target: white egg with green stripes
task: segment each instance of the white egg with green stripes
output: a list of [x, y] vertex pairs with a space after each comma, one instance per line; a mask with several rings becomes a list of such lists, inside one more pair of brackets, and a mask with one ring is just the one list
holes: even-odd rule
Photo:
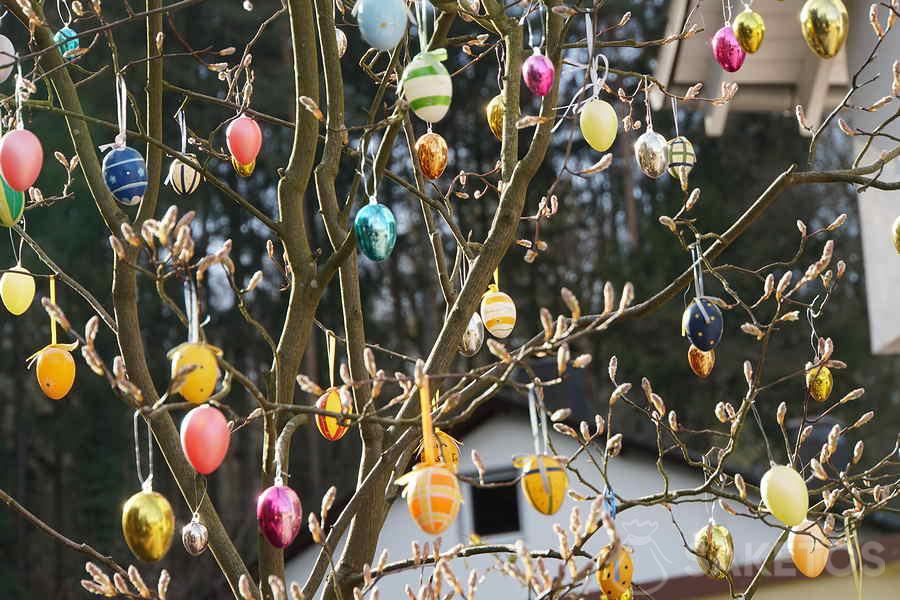
[[450, 74], [441, 62], [447, 56], [445, 51], [440, 50], [429, 52], [423, 52], [416, 55], [405, 68], [402, 77], [402, 87], [404, 96], [414, 114], [426, 122], [433, 123], [440, 121], [448, 112], [452, 98], [452, 84]]

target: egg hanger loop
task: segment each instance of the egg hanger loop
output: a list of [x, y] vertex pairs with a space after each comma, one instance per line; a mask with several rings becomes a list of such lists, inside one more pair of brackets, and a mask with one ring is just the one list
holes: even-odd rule
[[431, 415], [431, 400], [430, 385], [428, 376], [423, 374], [421, 383], [419, 387], [420, 405], [424, 457], [427, 464], [432, 465], [436, 463], [433, 425]]
[[[22, 253], [24, 240], [24, 236], [20, 235], [18, 245], [16, 245], [13, 233], [13, 228], [8, 228], [9, 230], [10, 240], [14, 256], [17, 266], [22, 266]], [[21, 221], [21, 228], [23, 232], [26, 230], [26, 223], [24, 214]]]
[[184, 284], [185, 311], [188, 322], [188, 342], [193, 343], [199, 343], [201, 340], [200, 329], [201, 331], [199, 298], [196, 285], [193, 279], [189, 275]]
[[[208, 486], [208, 482], [205, 476], [195, 477], [194, 486], [195, 498], [199, 498], [197, 502], [196, 506], [192, 512], [192, 522], [199, 522], [199, 510], [207, 496]], [[202, 494], [198, 493], [197, 486], [197, 480], [202, 478], [203, 484], [203, 489]]]
[[675, 96], [671, 96], [671, 103], [673, 114], [673, 119], [676, 138], [680, 136], [678, 124], [678, 113], [677, 100]]
[[335, 387], [334, 373], [336, 361], [336, 342], [337, 342], [335, 333], [330, 329], [326, 329], [326, 349], [328, 361], [329, 375], [330, 389]]
[[184, 107], [181, 106], [175, 116], [180, 131], [181, 141], [181, 145], [180, 150], [181, 154], [186, 154], [187, 150], [187, 142], [188, 134], [187, 136], [186, 116]]
[[[579, 90], [573, 95], [572, 99], [563, 112], [562, 116], [550, 131], [554, 133], [566, 119], [570, 111], [574, 108], [574, 114], [580, 113], [583, 105], [590, 101], [598, 98], [604, 86], [609, 73], [609, 63], [607, 58], [603, 53], [594, 53], [594, 33], [592, 15], [588, 11], [585, 16], [586, 41], [588, 56], [587, 65], [578, 65], [586, 68], [589, 81], [585, 82]], [[587, 90], [591, 90], [590, 97], [579, 103], [579, 99]], [[603, 76], [598, 78], [600, 62], [604, 65]], [[560, 107], [557, 112], [563, 108]]]
[[134, 411], [133, 420], [133, 427], [136, 468], [139, 481], [143, 492], [148, 492], [152, 491], [153, 470], [153, 455], [152, 434], [149, 422], [145, 420], [147, 430], [148, 444], [148, 475], [145, 479], [142, 473], [139, 440], [139, 434], [138, 419], [141, 414], [140, 409]]
[[414, 16], [414, 19], [416, 23], [419, 40], [420, 52], [427, 52], [430, 45], [430, 40], [427, 27], [428, 12], [426, 6], [426, 0], [416, 0], [416, 12]]
[[25, 87], [23, 81], [24, 81], [21, 61], [17, 52], [16, 55], [16, 67], [17, 71], [15, 85], [15, 105], [16, 103], [15, 113], [16, 129], [24, 129], [24, 123], [22, 107]]
[[812, 308], [820, 297], [817, 295], [810, 304], [806, 311], [811, 333], [810, 338], [810, 342], [813, 349], [815, 358], [818, 360], [819, 355], [818, 342], [820, 337], [815, 326], [815, 321], [821, 314], [821, 312], [816, 312]]
[[105, 151], [114, 148], [124, 148], [126, 144], [127, 124], [127, 101], [128, 95], [124, 77], [121, 72], [116, 74], [116, 81], [115, 85], [116, 95], [117, 119], [119, 131], [115, 137], [112, 143], [100, 145], [98, 150]]
[[643, 78], [644, 97], [645, 109], [647, 125], [647, 131], [653, 131], [652, 111], [650, 103], [649, 94], [650, 83], [648, 78], [645, 74]]
[[[64, 0], [57, 0], [56, 4], [58, 15], [60, 19], [63, 23], [64, 27], [68, 27], [71, 23], [73, 19], [72, 14], [67, 2]], [[65, 7], [66, 17], [63, 17], [62, 12], [62, 7]]]
[[733, 15], [731, 0], [722, 0], [722, 4], [723, 16], [726, 26], [730, 26]]

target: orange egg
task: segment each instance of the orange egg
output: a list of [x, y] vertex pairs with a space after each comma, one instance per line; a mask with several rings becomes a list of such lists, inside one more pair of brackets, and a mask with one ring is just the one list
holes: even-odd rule
[[74, 360], [70, 352], [64, 349], [50, 346], [42, 350], [37, 357], [36, 370], [37, 381], [45, 395], [51, 399], [58, 400], [66, 396], [73, 386], [76, 368]]
[[806, 577], [813, 578], [817, 577], [823, 572], [827, 565], [829, 556], [829, 542], [819, 525], [807, 520], [800, 525], [794, 528], [791, 532], [788, 539], [788, 545], [791, 558], [798, 570], [802, 572]]

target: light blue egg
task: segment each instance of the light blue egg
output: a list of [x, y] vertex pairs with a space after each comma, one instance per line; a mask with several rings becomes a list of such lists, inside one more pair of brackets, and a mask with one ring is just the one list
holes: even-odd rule
[[405, 0], [359, 0], [357, 12], [357, 19], [363, 39], [373, 48], [384, 51], [391, 50], [400, 42], [406, 32], [408, 21], [408, 14]]
[[371, 202], [359, 210], [355, 218], [354, 225], [358, 247], [368, 258], [374, 261], [382, 261], [389, 257], [394, 248], [397, 237], [396, 220], [391, 210], [386, 206]]
[[[80, 47], [80, 43], [77, 32], [70, 27], [66, 26], [56, 32], [53, 37], [54, 43], [58, 44], [58, 49], [61, 55], [65, 56], [67, 52], [78, 49]], [[67, 60], [71, 60], [75, 57], [69, 56]]]
[[138, 204], [143, 197], [147, 187], [147, 174], [145, 160], [138, 151], [126, 146], [121, 148], [114, 148], [105, 155], [102, 166], [103, 177], [109, 189], [118, 201], [127, 205]]

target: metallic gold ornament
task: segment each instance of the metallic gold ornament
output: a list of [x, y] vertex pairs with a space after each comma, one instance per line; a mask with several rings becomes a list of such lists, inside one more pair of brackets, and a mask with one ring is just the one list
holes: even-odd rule
[[493, 134], [498, 140], [502, 139], [505, 109], [504, 100], [502, 94], [499, 94], [490, 101], [486, 107], [486, 115], [489, 126]]
[[183, 527], [181, 531], [183, 544], [187, 552], [193, 556], [199, 556], [207, 549], [208, 543], [208, 529], [200, 522], [196, 514], [191, 521]]
[[800, 12], [800, 17], [802, 34], [810, 49], [823, 59], [830, 59], [837, 55], [845, 43], [849, 29], [849, 16], [845, 6], [841, 0], [807, 0]]
[[237, 161], [233, 156], [231, 159], [232, 165], [235, 171], [239, 176], [244, 177], [249, 177], [254, 172], [256, 164], [255, 158], [252, 162], [246, 164], [242, 164]]
[[476, 311], [471, 317], [462, 338], [460, 345], [460, 354], [466, 357], [474, 356], [480, 349], [484, 341], [485, 335], [485, 329], [480, 315]]
[[742, 49], [748, 53], [753, 53], [757, 52], [763, 41], [765, 34], [765, 24], [760, 14], [747, 7], [736, 17], [732, 26], [735, 35]]
[[420, 137], [415, 144], [415, 149], [422, 171], [426, 178], [431, 179], [437, 179], [441, 177], [448, 163], [448, 147], [444, 138], [437, 133], [429, 132]]
[[635, 157], [642, 172], [649, 177], [656, 179], [666, 172], [668, 164], [668, 147], [667, 142], [663, 136], [655, 132], [652, 128], [648, 128], [638, 139], [634, 144], [634, 151]]
[[710, 577], [717, 579], [724, 579], [732, 564], [734, 557], [734, 550], [732, 537], [728, 529], [723, 526], [710, 523], [696, 533], [694, 544], [694, 550], [697, 555], [697, 561], [702, 571]]
[[892, 238], [893, 244], [897, 253], [900, 254], [900, 217], [899, 215], [895, 221], [894, 221], [892, 229]]
[[146, 562], [154, 562], [160, 560], [168, 551], [173, 537], [175, 521], [171, 506], [164, 496], [154, 491], [142, 491], [131, 496], [123, 506], [122, 525], [123, 535], [127, 544], [136, 557]]
[[712, 371], [715, 365], [716, 357], [715, 350], [703, 351], [699, 349], [692, 344], [688, 351], [688, 362], [691, 369], [697, 376], [704, 379], [708, 377]]
[[608, 600], [631, 600], [633, 595], [632, 584], [634, 573], [634, 566], [630, 551], [624, 547], [620, 547], [618, 555], [612, 560], [608, 559], [611, 549], [608, 545], [602, 549], [597, 557], [597, 564], [603, 566], [598, 571], [596, 577], [602, 591], [602, 597]]
[[833, 385], [833, 377], [829, 368], [825, 366], [813, 367], [811, 363], [807, 363], [806, 367], [807, 371], [805, 376], [807, 388], [811, 397], [818, 402], [825, 402], [829, 397], [832, 391]]

